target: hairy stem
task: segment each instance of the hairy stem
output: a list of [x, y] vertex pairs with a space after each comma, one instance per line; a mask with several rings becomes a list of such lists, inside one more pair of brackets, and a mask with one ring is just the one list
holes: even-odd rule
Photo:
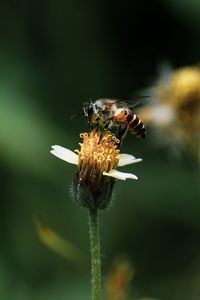
[[90, 210], [89, 218], [90, 234], [91, 257], [91, 274], [92, 294], [92, 300], [100, 300], [101, 298], [101, 264], [100, 247], [99, 226], [98, 217], [98, 213], [97, 209], [93, 210]]

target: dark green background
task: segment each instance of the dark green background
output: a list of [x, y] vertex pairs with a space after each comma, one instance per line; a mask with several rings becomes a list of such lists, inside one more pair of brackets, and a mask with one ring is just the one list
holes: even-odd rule
[[[83, 116], [71, 120], [70, 116], [81, 111], [82, 102], [90, 97], [96, 99], [104, 97], [131, 98], [139, 92], [153, 84], [163, 63], [170, 63], [174, 68], [199, 62], [200, 44], [200, 5], [198, 1], [162, 0], [153, 1], [143, 0], [118, 2], [114, 1], [83, 1], [79, 0], [57, 1], [9, 1], [1, 0], [0, 7], [0, 138], [1, 193], [0, 226], [1, 230], [0, 257], [0, 300], [36, 300], [89, 299], [90, 289], [90, 272], [81, 270], [44, 246], [38, 238], [33, 222], [33, 215], [38, 212], [43, 214], [52, 228], [56, 229], [62, 236], [82, 249], [89, 259], [88, 219], [87, 210], [75, 205], [72, 201], [69, 190], [75, 170], [73, 166], [58, 160], [49, 154], [50, 145], [58, 144], [76, 150], [79, 141], [79, 133], [88, 129]], [[117, 255], [124, 254], [130, 258], [135, 268], [135, 276], [131, 287], [136, 298], [149, 297], [167, 300], [200, 300], [200, 207], [199, 170], [195, 160], [186, 153], [179, 160], [171, 155], [168, 148], [157, 148], [154, 144], [151, 129], [147, 127], [148, 133], [146, 140], [137, 140], [129, 136], [122, 146], [123, 151], [145, 159], [142, 163], [123, 168], [138, 175], [139, 181], [116, 182], [113, 206], [101, 213], [101, 237], [103, 253], [103, 271], [105, 275]]]

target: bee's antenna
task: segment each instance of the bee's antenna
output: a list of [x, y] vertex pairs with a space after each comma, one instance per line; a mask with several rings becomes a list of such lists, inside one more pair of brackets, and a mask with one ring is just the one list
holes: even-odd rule
[[93, 103], [93, 101], [91, 97], [89, 97], [88, 101], [89, 103]]
[[79, 116], [84, 115], [82, 114], [84, 113], [80, 112], [75, 114], [71, 116], [70, 115], [70, 120], [71, 120]]

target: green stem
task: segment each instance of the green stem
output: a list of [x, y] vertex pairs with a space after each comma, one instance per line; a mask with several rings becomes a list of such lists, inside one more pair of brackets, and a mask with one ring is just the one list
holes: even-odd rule
[[96, 209], [88, 211], [90, 212], [89, 216], [90, 236], [91, 256], [91, 270], [92, 296], [92, 300], [100, 300], [101, 298], [101, 265], [100, 246], [99, 229], [98, 214], [97, 209]]

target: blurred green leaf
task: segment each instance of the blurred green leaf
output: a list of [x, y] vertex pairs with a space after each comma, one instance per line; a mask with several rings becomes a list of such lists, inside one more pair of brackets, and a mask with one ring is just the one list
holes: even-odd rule
[[82, 252], [74, 245], [68, 241], [62, 238], [54, 231], [48, 226], [44, 219], [44, 218], [37, 216], [34, 217], [34, 222], [36, 226], [37, 232], [40, 239], [45, 245], [59, 255], [63, 257], [68, 261], [80, 267], [86, 266], [86, 259]]

